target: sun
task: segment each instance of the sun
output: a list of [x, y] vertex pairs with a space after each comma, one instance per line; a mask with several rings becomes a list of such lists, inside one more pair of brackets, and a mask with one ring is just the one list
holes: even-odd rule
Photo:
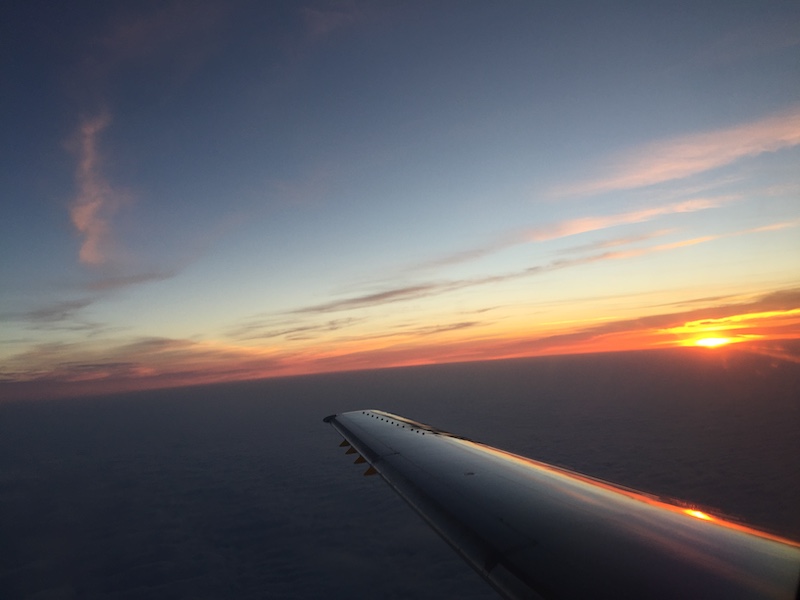
[[708, 338], [702, 338], [694, 341], [694, 345], [702, 347], [711, 348], [715, 348], [729, 344], [733, 341], [731, 338], [723, 337], [710, 337]]
[[714, 520], [714, 518], [702, 511], [694, 509], [684, 509], [684, 513], [691, 516], [701, 520], [705, 520], [710, 521]]

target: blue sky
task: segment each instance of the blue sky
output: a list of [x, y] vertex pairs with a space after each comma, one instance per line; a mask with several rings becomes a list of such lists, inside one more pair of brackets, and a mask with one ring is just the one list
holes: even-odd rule
[[[732, 340], [765, 343], [799, 338], [800, 276], [800, 7], [794, 2], [597, 3], [593, 2], [176, 2], [64, 3], [16, 2], [10, 8], [3, 35], [2, 261], [0, 265], [1, 377], [10, 390], [89, 384], [119, 389], [293, 373], [545, 353], [654, 347], [687, 342], [669, 331], [695, 319], [732, 319], [740, 325], [714, 328]], [[658, 317], [659, 326], [648, 330], [630, 324]]]

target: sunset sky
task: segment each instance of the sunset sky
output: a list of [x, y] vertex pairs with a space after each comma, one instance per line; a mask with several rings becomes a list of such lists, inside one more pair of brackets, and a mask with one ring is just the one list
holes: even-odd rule
[[2, 215], [0, 229], [0, 397], [35, 397], [105, 392], [291, 374], [509, 357], [731, 343], [795, 360], [800, 330], [800, 3], [795, 1], [637, 2], [277, 2], [190, 0], [160, 2], [15, 2], [5, 11], [2, 36]]

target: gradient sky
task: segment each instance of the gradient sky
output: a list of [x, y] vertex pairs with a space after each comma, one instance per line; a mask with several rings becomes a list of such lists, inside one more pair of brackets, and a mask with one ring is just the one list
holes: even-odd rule
[[717, 337], [796, 360], [800, 323], [800, 7], [796, 1], [638, 2], [273, 2], [212, 1], [16, 3], [5, 10], [2, 36], [2, 218], [0, 222], [0, 394], [23, 397], [100, 392], [312, 372], [517, 356], [690, 345]]

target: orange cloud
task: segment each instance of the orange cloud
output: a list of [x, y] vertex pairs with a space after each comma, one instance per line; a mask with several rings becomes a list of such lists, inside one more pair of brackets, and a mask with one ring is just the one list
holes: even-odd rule
[[643, 187], [684, 178], [730, 164], [740, 159], [800, 145], [800, 105], [786, 111], [751, 123], [704, 133], [689, 135], [651, 144], [637, 150], [631, 155], [621, 157], [611, 169], [610, 176], [561, 187], [554, 190], [556, 196], [582, 196]]

